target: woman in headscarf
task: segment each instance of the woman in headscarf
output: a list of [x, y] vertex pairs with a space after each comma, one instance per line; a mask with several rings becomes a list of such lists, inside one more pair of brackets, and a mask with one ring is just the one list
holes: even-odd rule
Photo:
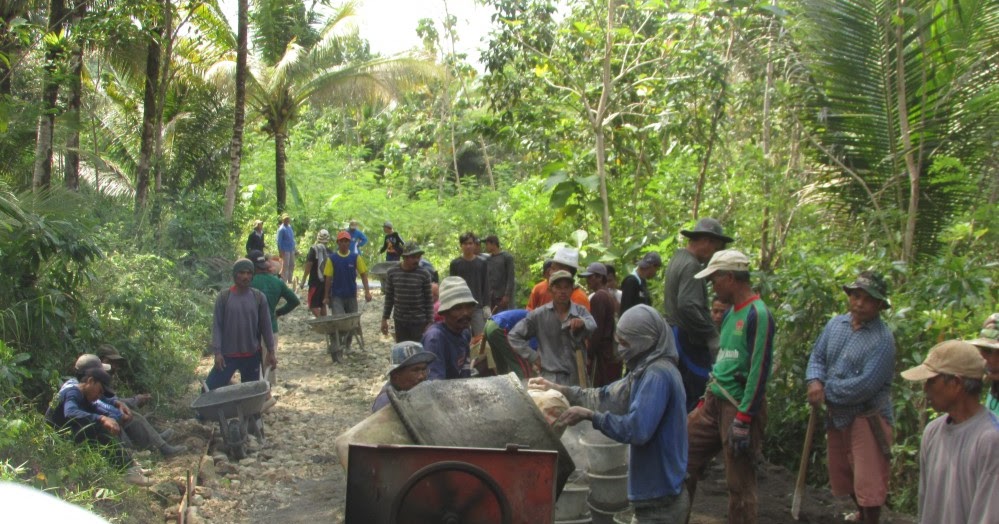
[[628, 497], [635, 509], [633, 524], [684, 522], [689, 509], [689, 497], [684, 485], [687, 463], [687, 442], [685, 396], [681, 378], [676, 366], [678, 356], [671, 329], [655, 309], [646, 305], [636, 305], [622, 314], [617, 327], [618, 352], [629, 371], [625, 377], [600, 389], [558, 385], [541, 378], [530, 378], [529, 387], [542, 390], [555, 389], [565, 395], [573, 406], [560, 417], [555, 424], [574, 425], [583, 420], [591, 420], [593, 427], [613, 439], [630, 445], [630, 463], [628, 473]]

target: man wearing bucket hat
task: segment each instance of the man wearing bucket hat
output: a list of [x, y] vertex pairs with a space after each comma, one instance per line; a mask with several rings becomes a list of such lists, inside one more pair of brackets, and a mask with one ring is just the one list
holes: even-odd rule
[[478, 304], [464, 279], [460, 277], [450, 276], [443, 279], [439, 289], [440, 304], [438, 313], [443, 317], [443, 321], [435, 323], [423, 334], [422, 346], [437, 357], [429, 366], [428, 379], [432, 380], [466, 378], [471, 377], [471, 360], [470, 351], [471, 333], [470, 328], [473, 316], [478, 308]]
[[394, 231], [393, 224], [389, 221], [385, 221], [383, 225], [383, 230], [385, 235], [383, 241], [383, 245], [378, 253], [386, 253], [386, 261], [398, 261], [405, 248], [405, 244], [398, 232]]
[[714, 455], [723, 452], [728, 490], [728, 507], [729, 523], [757, 523], [757, 500], [756, 457], [761, 449], [766, 423], [765, 388], [771, 370], [773, 338], [775, 331], [775, 323], [766, 306], [751, 286], [748, 256], [736, 250], [723, 250], [715, 253], [705, 269], [693, 276], [710, 281], [715, 293], [733, 306], [723, 321], [720, 339], [720, 347], [703, 400], [687, 417], [689, 446], [688, 465], [688, 487], [693, 500], [698, 482]]
[[706, 282], [694, 277], [717, 251], [724, 249], [733, 239], [725, 234], [721, 222], [712, 218], [703, 218], [690, 230], [681, 230], [681, 234], [688, 239], [686, 245], [676, 250], [667, 265], [664, 278], [664, 311], [667, 322], [672, 326], [676, 334], [680, 359], [680, 370], [685, 386], [688, 412], [692, 410], [703, 394], [718, 345], [719, 331], [711, 317]]
[[990, 383], [985, 405], [995, 415], [999, 416], [999, 313], [992, 313], [985, 322], [978, 338], [969, 342], [978, 348], [986, 363], [986, 376]]
[[265, 251], [263, 228], [263, 221], [257, 219], [254, 223], [254, 227], [247, 239], [245, 247], [247, 253], [253, 250]]
[[398, 266], [392, 267], [387, 271], [383, 284], [384, 304], [380, 331], [386, 336], [389, 332], [389, 318], [394, 318], [396, 342], [421, 340], [427, 328], [433, 321], [432, 277], [428, 271], [420, 267], [420, 262], [423, 252], [415, 243], [408, 244], [402, 254], [402, 259]]
[[283, 263], [280, 277], [287, 283], [291, 285], [294, 272], [295, 252], [296, 244], [294, 230], [290, 224], [291, 218], [287, 213], [283, 213], [280, 218], [281, 224], [278, 229], [276, 239], [279, 252]]
[[303, 282], [307, 282], [308, 288], [307, 302], [314, 317], [327, 316], [327, 304], [325, 290], [326, 273], [329, 272], [329, 259], [331, 252], [328, 246], [330, 239], [330, 233], [325, 229], [321, 229], [317, 235], [315, 244], [309, 249], [304, 267]]
[[261, 351], [261, 339], [266, 347], [266, 363], [271, 367], [277, 367], [273, 332], [267, 300], [263, 293], [251, 287], [255, 264], [247, 259], [238, 259], [233, 266], [234, 285], [223, 291], [217, 296], [213, 313], [212, 336], [210, 347], [214, 355], [214, 364], [206, 380], [207, 387], [211, 390], [227, 385], [236, 371], [240, 372], [242, 383], [260, 379]]
[[[570, 300], [574, 287], [573, 275], [567, 271], [559, 270], [553, 272], [549, 280], [549, 289], [553, 297], [551, 301], [532, 311], [509, 332], [508, 339], [511, 347], [520, 357], [529, 361], [536, 373], [554, 383], [568, 385], [580, 385], [579, 372], [575, 351], [581, 351], [585, 340], [597, 327], [594, 319], [587, 309]], [[530, 348], [529, 340], [536, 337], [538, 341], [537, 353]]]
[[427, 379], [428, 375], [428, 366], [437, 358], [434, 354], [424, 350], [421, 343], [410, 341], [395, 344], [391, 350], [391, 364], [386, 374], [389, 380], [383, 387], [374, 402], [371, 409], [372, 413], [388, 405], [390, 401], [388, 395], [389, 390], [400, 391], [408, 391]]
[[663, 264], [661, 257], [658, 252], [648, 252], [640, 259], [634, 271], [623, 279], [621, 283], [621, 303], [620, 310], [622, 314], [632, 307], [639, 304], [651, 305], [651, 299], [648, 289], [648, 280], [654, 277]]
[[877, 524], [887, 496], [888, 487], [893, 418], [890, 391], [894, 370], [895, 342], [890, 330], [880, 317], [880, 312], [889, 307], [886, 283], [881, 275], [872, 271], [862, 271], [852, 283], [842, 287], [848, 298], [849, 312], [831, 319], [815, 343], [807, 366], [808, 402], [817, 409], [825, 404], [828, 451], [827, 465], [832, 493], [836, 496], [850, 496], [858, 506], [858, 522]]
[[[577, 249], [566, 247], [559, 247], [551, 260], [550, 272], [543, 281], [534, 286], [530, 295], [526, 308], [530, 311], [538, 308], [552, 301], [553, 296], [549, 289], [550, 274], [559, 271], [564, 271], [569, 273], [573, 278], [578, 270], [578, 262], [579, 254]], [[571, 295], [570, 300], [589, 311], [590, 306], [588, 296], [582, 289], [574, 288]]]
[[922, 363], [901, 373], [905, 380], [923, 382], [923, 389], [930, 406], [941, 415], [926, 425], [920, 446], [919, 497], [918, 505], [921, 524], [955, 523], [968, 524], [993, 524], [999, 514], [999, 435], [999, 419], [980, 404], [985, 362], [975, 345], [959, 340], [948, 340], [933, 346]]

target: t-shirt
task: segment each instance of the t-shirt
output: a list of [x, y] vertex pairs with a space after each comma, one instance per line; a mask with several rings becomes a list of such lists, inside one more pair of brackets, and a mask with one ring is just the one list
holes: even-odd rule
[[738, 405], [737, 417], [748, 423], [759, 409], [764, 398], [766, 383], [771, 370], [773, 337], [775, 332], [774, 320], [763, 302], [757, 294], [740, 304], [736, 304], [725, 318], [721, 330], [720, 349], [712, 371], [713, 379], [710, 384], [711, 391], [718, 398], [727, 399], [730, 394]]
[[335, 252], [330, 255], [330, 262], [329, 275], [332, 279], [331, 295], [335, 297], [355, 297], [357, 290], [356, 279], [358, 275], [367, 275], [367, 267], [363, 258], [354, 253], [350, 253], [343, 255], [338, 252]]
[[621, 281], [621, 288], [620, 313], [622, 314], [632, 307], [639, 304], [651, 305], [651, 298], [648, 291], [647, 282], [632, 272]]
[[307, 255], [307, 262], [311, 262], [310, 271], [308, 278], [308, 283], [309, 287], [314, 287], [324, 283], [324, 271], [331, 252], [328, 247], [322, 244], [317, 244], [311, 247]]
[[921, 524], [996, 524], [999, 518], [999, 432], [999, 419], [986, 409], [981, 409], [976, 415], [956, 425], [946, 414], [929, 423], [924, 431], [920, 451], [919, 486], [919, 512]]
[[478, 257], [474, 257], [470, 260], [459, 257], [451, 261], [449, 271], [450, 276], [457, 276], [463, 278], [471, 291], [474, 298], [478, 303], [481, 308], [489, 305], [488, 268], [486, 261]]

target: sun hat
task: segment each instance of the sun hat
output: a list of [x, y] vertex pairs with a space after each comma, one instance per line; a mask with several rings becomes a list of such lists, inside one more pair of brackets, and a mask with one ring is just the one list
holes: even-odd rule
[[419, 247], [419, 245], [415, 243], [410, 243], [405, 246], [403, 251], [402, 256], [408, 256], [421, 255], [425, 252]]
[[463, 278], [455, 276], [450, 276], [443, 279], [439, 287], [439, 291], [440, 305], [438, 311], [443, 312], [447, 311], [459, 305], [471, 303], [478, 304], [466, 282]]
[[662, 259], [658, 252], [648, 252], [638, 263], [638, 268], [658, 267], [662, 267], [663, 264]]
[[985, 372], [985, 361], [976, 347], [970, 343], [958, 340], [947, 340], [932, 347], [922, 364], [902, 372], [901, 376], [907, 380], [914, 381], [923, 381], [941, 374], [945, 374], [974, 379], [981, 379]]
[[75, 363], [75, 371], [79, 373], [94, 368], [99, 368], [105, 371], [110, 371], [112, 367], [108, 364], [104, 364], [98, 356], [93, 354], [84, 354], [79, 356]]
[[570, 272], [563, 270], [553, 272], [549, 279], [549, 286], [553, 286], [557, 281], [562, 280], [569, 280], [570, 282], [574, 282], [573, 276]]
[[359, 225], [358, 221], [356, 220], [350, 220], [348, 225], [349, 227], [353, 227]]
[[329, 231], [325, 229], [321, 229], [317, 235], [317, 242], [323, 244], [328, 243], [330, 239], [330, 235]]
[[392, 228], [393, 226], [391, 222], [387, 220], [383, 223], [383, 228], [387, 227], [388, 228]]
[[681, 230], [681, 234], [687, 238], [694, 239], [702, 236], [706, 236], [718, 239], [728, 243], [733, 242], [733, 238], [725, 235], [723, 228], [720, 222], [713, 218], [703, 218], [698, 221], [693, 229], [689, 230]]
[[258, 227], [263, 225], [264, 223], [263, 221], [258, 219], [259, 220], [255, 220], [254, 224], [254, 228]]
[[607, 269], [605, 265], [599, 262], [594, 262], [589, 264], [584, 272], [580, 273], [579, 276], [584, 278], [593, 275], [598, 275], [607, 276]]
[[282, 213], [280, 216], [280, 220], [283, 221], [291, 218], [289, 214], [287, 213]]
[[247, 258], [252, 262], [256, 269], [268, 271], [270, 270], [269, 260], [263, 252], [259, 250], [252, 250], [247, 254]]
[[986, 320], [979, 334], [979, 338], [969, 341], [969, 343], [983, 349], [999, 350], [999, 313], [992, 313]]
[[351, 236], [349, 232], [345, 231], [339, 231], [337, 235], [337, 241], [345, 239], [347, 240], [351, 240]]
[[695, 274], [695, 279], [702, 279], [707, 277], [717, 271], [749, 271], [749, 260], [746, 255], [736, 250], [720, 250], [713, 255], [705, 269]]
[[579, 255], [578, 250], [566, 247], [559, 247], [556, 251], [552, 259], [554, 263], [556, 263], [576, 269], [578, 269], [578, 259]]
[[[234, 262], [232, 269], [234, 275], [239, 272], [244, 271], [254, 271], [254, 263], [250, 260], [246, 258], [240, 258]], [[253, 250], [258, 252], [260, 250]]]
[[885, 308], [890, 307], [888, 299], [888, 287], [883, 277], [879, 273], [870, 270], [859, 273], [854, 282], [848, 285], [842, 286], [843, 291], [848, 294], [853, 290], [862, 289], [872, 297], [883, 302]]
[[123, 356], [119, 353], [115, 347], [109, 344], [102, 344], [98, 346], [97, 354], [101, 359], [118, 360], [125, 360]]
[[391, 349], [391, 364], [385, 376], [389, 376], [395, 371], [405, 367], [423, 363], [428, 363], [435, 360], [436, 355], [424, 349], [421, 343], [413, 341], [406, 341], [395, 344]]

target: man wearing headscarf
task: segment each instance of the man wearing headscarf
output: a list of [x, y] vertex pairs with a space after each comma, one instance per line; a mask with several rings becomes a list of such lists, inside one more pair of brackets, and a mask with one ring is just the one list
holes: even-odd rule
[[260, 343], [262, 339], [267, 350], [266, 363], [273, 368], [277, 367], [273, 332], [267, 300], [263, 293], [250, 287], [254, 274], [254, 263], [244, 258], [236, 261], [233, 266], [234, 285], [218, 294], [216, 299], [213, 316], [211, 348], [214, 355], [214, 364], [205, 382], [209, 390], [227, 385], [236, 371], [240, 372], [242, 383], [260, 379], [261, 351]]
[[615, 440], [630, 445], [630, 461], [628, 475], [628, 497], [635, 509], [633, 524], [657, 522], [683, 522], [691, 503], [684, 484], [687, 464], [687, 444], [685, 399], [682, 381], [677, 366], [677, 353], [672, 331], [656, 310], [641, 303], [621, 315], [617, 328], [618, 352], [630, 371], [628, 375], [604, 387], [583, 389], [577, 386], [558, 385], [543, 378], [530, 378], [529, 388], [543, 390], [554, 389], [565, 395], [573, 406], [560, 416], [556, 424], [574, 425], [582, 420], [591, 420], [594, 428]]

